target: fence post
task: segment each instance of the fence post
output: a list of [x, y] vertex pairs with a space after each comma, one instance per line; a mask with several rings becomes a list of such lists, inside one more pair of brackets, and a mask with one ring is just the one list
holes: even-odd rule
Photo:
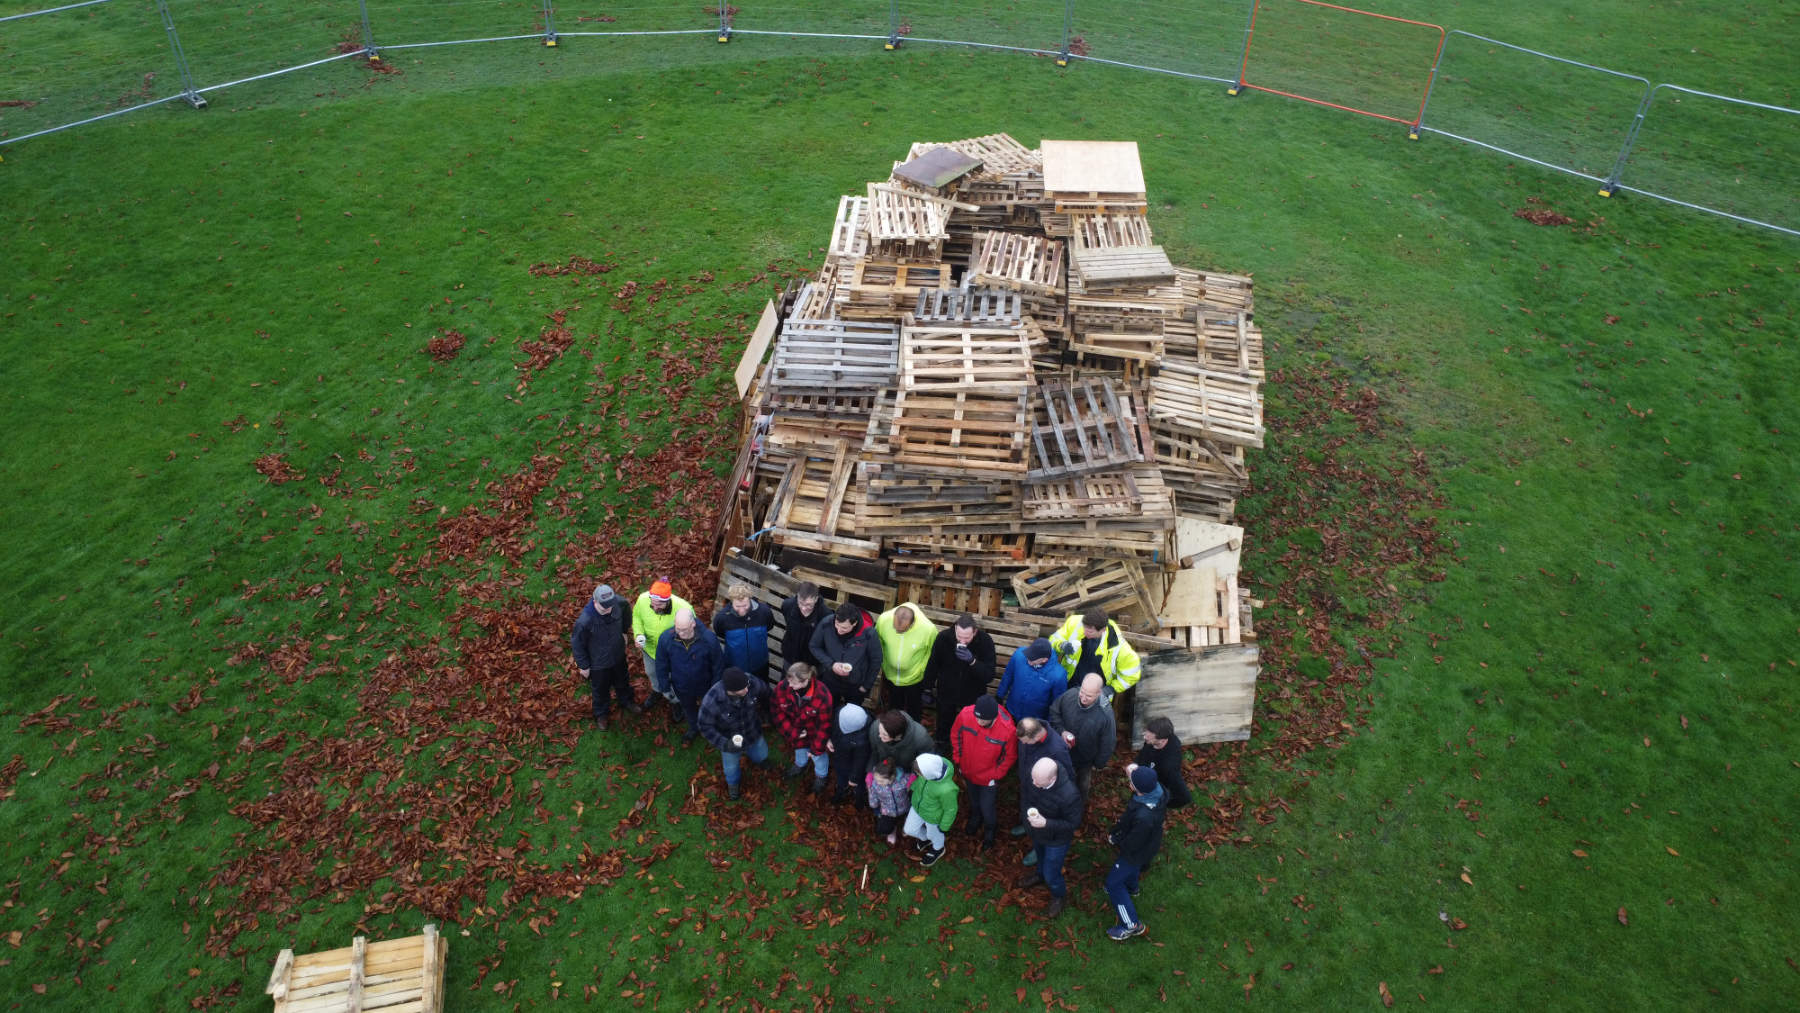
[[206, 101], [195, 88], [190, 69], [174, 23], [173, 17], [166, 0], [155, 0], [157, 5], [183, 85], [182, 97], [195, 109], [206, 109]]
[[1260, 0], [1251, 0], [1250, 8], [1244, 33], [1244, 42], [1242, 55], [1238, 72], [1235, 76], [1236, 83], [1227, 90], [1227, 96], [1236, 97], [1241, 93], [1246, 84], [1247, 63], [1249, 54], [1255, 19]]
[[1074, 0], [1065, 0], [1065, 13], [1063, 29], [1063, 39], [1060, 52], [1055, 62], [1058, 67], [1066, 67], [1069, 61], [1072, 32], [1072, 20]]
[[1618, 187], [1623, 170], [1629, 155], [1632, 150], [1657, 88], [1651, 88], [1646, 91], [1637, 108], [1621, 150], [1610, 173], [1597, 194], [1602, 197], [1611, 197]]
[[360, 9], [363, 44], [363, 54], [371, 63], [380, 61], [379, 51], [375, 45], [367, 5], [367, 0], [358, 0]]
[[890, 0], [890, 32], [883, 49], [890, 51], [897, 49], [900, 45], [898, 0]]
[[723, 44], [727, 43], [731, 40], [730, 11], [730, 5], [729, 0], [716, 0], [718, 5], [719, 23], [717, 42]]
[[1416, 141], [1420, 139], [1423, 122], [1430, 99], [1435, 86], [1435, 79], [1441, 65], [1442, 54], [1447, 45], [1448, 33], [1440, 37], [1440, 43], [1434, 58], [1433, 65], [1428, 75], [1427, 87], [1421, 103], [1418, 118], [1410, 127], [1408, 133], [1408, 139]]
[[556, 47], [558, 43], [558, 37], [554, 27], [552, 0], [543, 0], [543, 9], [544, 27], [543, 46], [548, 47]]

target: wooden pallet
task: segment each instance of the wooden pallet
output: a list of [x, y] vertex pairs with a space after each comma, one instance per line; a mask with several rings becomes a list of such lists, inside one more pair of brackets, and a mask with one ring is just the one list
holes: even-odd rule
[[952, 273], [948, 266], [940, 262], [910, 263], [887, 260], [866, 259], [858, 262], [849, 269], [847, 278], [840, 281], [834, 292], [836, 313], [847, 319], [888, 321], [897, 319], [902, 311], [912, 308], [923, 290], [952, 288]]
[[903, 579], [898, 581], [898, 599], [957, 615], [965, 612], [978, 616], [999, 616], [1004, 606], [1002, 594], [998, 588], [983, 586], [963, 586]]
[[427, 924], [420, 936], [369, 943], [364, 936], [356, 936], [351, 947], [296, 956], [292, 949], [281, 950], [264, 992], [274, 998], [274, 1013], [350, 1013], [367, 1010], [389, 1013], [441, 1013], [443, 1006], [443, 981], [448, 942], [439, 935], [435, 924]]
[[987, 231], [976, 234], [968, 275], [970, 284], [991, 286], [1018, 291], [1054, 295], [1064, 290], [1064, 244], [1048, 237], [1008, 232]]
[[763, 527], [777, 544], [870, 559], [879, 557], [880, 542], [854, 536], [854, 500], [846, 510], [846, 497], [857, 462], [847, 440], [838, 441], [830, 458], [803, 456], [791, 460], [775, 490]]
[[1151, 230], [1146, 215], [1133, 213], [1114, 214], [1081, 214], [1069, 216], [1068, 236], [1075, 251], [1147, 246], [1151, 244]]
[[1145, 593], [1145, 581], [1142, 567], [1133, 560], [1105, 560], [1095, 563], [1072, 565], [1055, 564], [1035, 566], [1013, 575], [1009, 582], [1021, 607], [1053, 613], [1070, 613], [1093, 606], [1120, 612], [1134, 610], [1145, 619], [1155, 614]]
[[1026, 333], [1021, 328], [999, 328], [916, 326], [901, 329], [899, 386], [904, 393], [943, 393], [994, 394], [1010, 397], [1023, 395], [1032, 385], [1032, 353]]
[[1137, 418], [1124, 408], [1115, 385], [1103, 380], [1055, 380], [1040, 383], [1031, 426], [1032, 458], [1026, 482], [1047, 482], [1100, 471], [1116, 470], [1146, 458]]
[[1028, 148], [1006, 133], [998, 133], [955, 141], [914, 143], [909, 150], [908, 159], [918, 157], [931, 149], [940, 147], [949, 148], [979, 160], [982, 164], [978, 174], [993, 176], [1022, 172], [1041, 172], [1042, 156], [1036, 150]]
[[1137, 245], [1102, 248], [1077, 248], [1073, 255], [1073, 271], [1080, 279], [1085, 292], [1122, 289], [1139, 290], [1158, 285], [1175, 284], [1175, 268], [1160, 245]]
[[869, 248], [868, 218], [870, 202], [867, 196], [843, 195], [840, 200], [827, 254], [828, 261], [847, 267], [868, 256]]
[[771, 360], [769, 390], [783, 394], [864, 394], [892, 384], [898, 369], [898, 328], [891, 324], [838, 320], [788, 320], [783, 326]]
[[1168, 428], [1211, 438], [1218, 441], [1252, 447], [1262, 447], [1264, 435], [1262, 403], [1258, 381], [1241, 376], [1202, 369], [1174, 361], [1166, 361], [1151, 382], [1150, 413], [1152, 420]]
[[1020, 478], [1027, 469], [1026, 436], [1026, 394], [1022, 389], [1015, 395], [960, 392], [902, 391], [897, 396], [890, 440], [894, 462], [901, 467], [978, 478]]
[[836, 317], [834, 301], [838, 272], [836, 264], [827, 264], [814, 281], [804, 283], [796, 294], [794, 303], [787, 316], [786, 321], [828, 320]]
[[1249, 312], [1253, 312], [1253, 280], [1248, 276], [1213, 273], [1203, 273], [1201, 280], [1201, 301], [1212, 306]]
[[1197, 360], [1203, 368], [1218, 372], [1230, 372], [1261, 381], [1265, 376], [1262, 333], [1251, 322], [1251, 315], [1246, 312], [1227, 313], [1214, 310], [1199, 310], [1197, 314]]
[[940, 145], [912, 153], [905, 162], [896, 164], [892, 172], [892, 181], [901, 185], [911, 185], [940, 195], [953, 188], [959, 180], [984, 166], [982, 159], [947, 146]]
[[960, 288], [921, 290], [912, 310], [913, 322], [918, 325], [978, 325], [1007, 327], [1018, 326], [1022, 316], [1020, 294], [999, 288], [965, 286]]
[[1255, 688], [1260, 669], [1260, 655], [1256, 645], [1226, 646], [1194, 651], [1184, 648], [1142, 654], [1143, 676], [1135, 691], [1133, 740], [1141, 738], [1144, 722], [1152, 715], [1168, 716], [1183, 744], [1246, 740], [1250, 737], [1255, 701]]

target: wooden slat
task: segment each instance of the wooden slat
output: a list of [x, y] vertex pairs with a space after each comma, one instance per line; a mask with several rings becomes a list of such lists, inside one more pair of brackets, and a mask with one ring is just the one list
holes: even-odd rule
[[917, 326], [901, 328], [899, 386], [907, 394], [937, 391], [1001, 395], [1009, 397], [1023, 396], [1033, 377], [1031, 351], [1024, 330], [968, 327]]

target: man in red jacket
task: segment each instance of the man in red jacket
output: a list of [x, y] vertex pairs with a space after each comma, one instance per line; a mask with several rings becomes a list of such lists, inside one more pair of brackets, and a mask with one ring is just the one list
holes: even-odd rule
[[997, 783], [1013, 769], [1017, 759], [1017, 743], [1013, 719], [992, 695], [983, 695], [959, 712], [951, 728], [951, 741], [954, 766], [968, 781], [972, 802], [966, 829], [971, 836], [979, 832], [982, 836], [982, 847], [984, 851], [994, 845], [997, 822], [996, 811]]

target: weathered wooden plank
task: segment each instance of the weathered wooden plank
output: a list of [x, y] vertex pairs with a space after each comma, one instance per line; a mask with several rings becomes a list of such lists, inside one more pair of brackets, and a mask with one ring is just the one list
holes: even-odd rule
[[1168, 716], [1185, 745], [1249, 739], [1255, 700], [1255, 685], [1260, 669], [1258, 648], [1252, 644], [1214, 647], [1196, 653], [1189, 650], [1159, 651], [1142, 656], [1143, 676], [1136, 689], [1133, 739], [1141, 737], [1144, 722], [1153, 716]]

